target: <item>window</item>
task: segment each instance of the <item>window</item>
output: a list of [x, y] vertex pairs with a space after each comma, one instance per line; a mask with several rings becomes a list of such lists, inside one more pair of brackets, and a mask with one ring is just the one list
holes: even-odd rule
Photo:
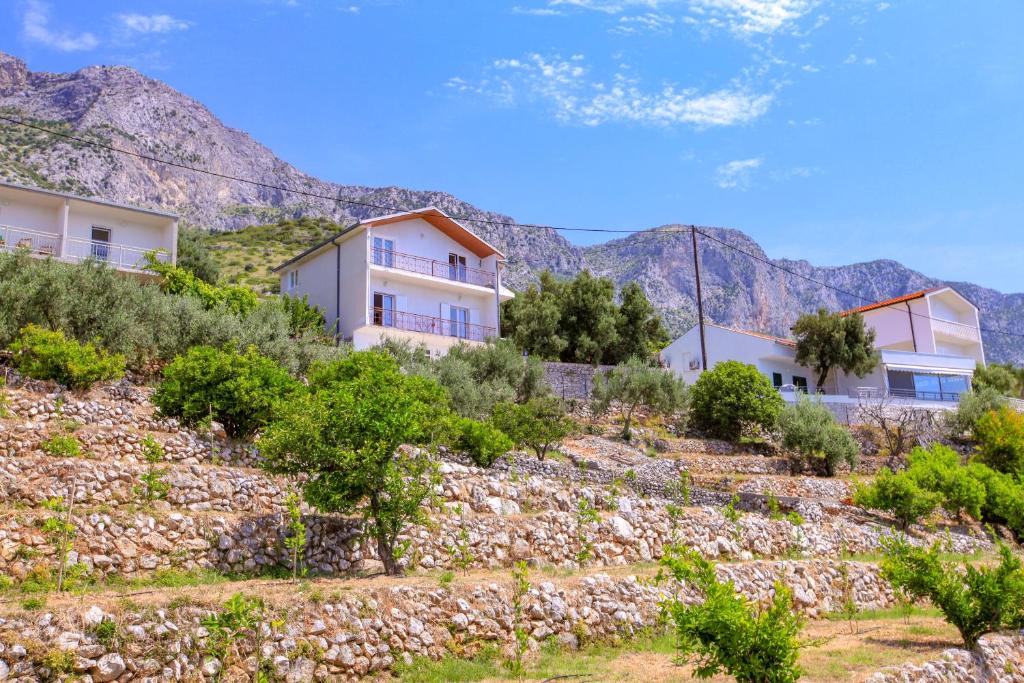
[[793, 376], [793, 384], [797, 389], [798, 391], [802, 391], [806, 393], [808, 386], [807, 378], [800, 376]]
[[780, 388], [783, 384], [783, 374], [776, 372], [772, 372], [772, 383], [775, 388]]
[[373, 264], [388, 267], [393, 267], [395, 254], [394, 245], [394, 240], [378, 237], [373, 237]]
[[469, 327], [469, 311], [465, 308], [452, 306], [450, 309], [450, 335], [456, 337], [464, 339], [468, 337]]
[[105, 261], [109, 258], [110, 249], [109, 245], [111, 237], [111, 231], [106, 228], [92, 226], [91, 231], [90, 257], [97, 260]]
[[453, 253], [449, 253], [449, 279], [465, 282], [467, 273], [467, 264], [466, 257]]
[[288, 291], [293, 291], [297, 289], [299, 284], [299, 273], [298, 269], [289, 272], [288, 277]]
[[391, 327], [395, 326], [395, 299], [394, 295], [374, 292], [373, 297], [373, 324], [378, 325]]

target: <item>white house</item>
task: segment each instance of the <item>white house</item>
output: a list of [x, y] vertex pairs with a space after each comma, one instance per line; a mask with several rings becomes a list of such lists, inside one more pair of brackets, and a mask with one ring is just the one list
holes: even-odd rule
[[[842, 315], [861, 313], [867, 327], [875, 331], [875, 346], [880, 352], [880, 364], [864, 378], [833, 371], [823, 387], [814, 386], [816, 373], [797, 364], [795, 360], [796, 345], [793, 340], [709, 324], [705, 324], [705, 338], [709, 368], [725, 360], [736, 360], [754, 365], [771, 379], [775, 387], [851, 397], [886, 395], [924, 401], [954, 401], [969, 388], [976, 365], [985, 363], [978, 308], [952, 288], [942, 287], [923, 290], [846, 311]], [[701, 354], [699, 329], [695, 327], [661, 351], [662, 362], [689, 382], [694, 382], [701, 372]]]
[[102, 261], [119, 270], [143, 274], [146, 252], [156, 251], [158, 260], [176, 263], [178, 218], [175, 214], [125, 205], [61, 192], [27, 187], [0, 181], [0, 250], [11, 251], [23, 249], [37, 257], [79, 262], [89, 259]]
[[499, 334], [500, 303], [515, 296], [501, 284], [504, 254], [437, 208], [430, 207], [361, 221], [275, 268], [281, 279], [281, 292], [296, 296], [308, 296], [309, 302], [324, 311], [330, 331], [353, 344], [358, 351], [375, 345], [385, 338], [405, 339], [416, 345], [424, 344], [434, 356], [445, 353], [452, 345], [463, 342], [477, 345]]

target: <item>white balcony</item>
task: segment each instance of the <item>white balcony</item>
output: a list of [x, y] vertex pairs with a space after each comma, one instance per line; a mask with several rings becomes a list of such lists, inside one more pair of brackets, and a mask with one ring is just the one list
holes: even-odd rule
[[414, 276], [428, 278], [434, 281], [465, 285], [488, 289], [495, 289], [496, 273], [468, 267], [464, 264], [458, 264], [436, 260], [416, 255], [407, 254], [375, 247], [372, 251], [371, 266], [398, 274], [406, 273]]
[[[97, 241], [69, 237], [61, 250], [61, 235], [22, 228], [0, 225], [0, 251], [11, 252], [25, 250], [35, 257], [51, 257], [70, 262], [79, 263], [89, 260], [104, 263], [115, 269], [140, 273], [146, 270], [146, 254], [153, 250], [120, 243]], [[159, 262], [170, 263], [170, 255], [165, 251], [158, 251], [154, 254]]]
[[961, 343], [964, 342], [977, 343], [981, 341], [980, 332], [976, 326], [952, 321], [937, 319], [931, 319], [932, 329], [937, 336], [951, 339]]

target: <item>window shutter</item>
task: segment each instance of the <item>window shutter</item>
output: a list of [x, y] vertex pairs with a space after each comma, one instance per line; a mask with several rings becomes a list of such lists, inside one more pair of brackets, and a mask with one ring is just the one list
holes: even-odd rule
[[408, 312], [407, 303], [407, 297], [403, 295], [396, 295], [395, 300], [396, 310], [399, 312]]
[[450, 313], [451, 305], [445, 301], [440, 304], [440, 317], [446, 321], [450, 320]]
[[480, 323], [480, 313], [479, 309], [473, 308], [469, 308], [469, 323], [476, 325]]

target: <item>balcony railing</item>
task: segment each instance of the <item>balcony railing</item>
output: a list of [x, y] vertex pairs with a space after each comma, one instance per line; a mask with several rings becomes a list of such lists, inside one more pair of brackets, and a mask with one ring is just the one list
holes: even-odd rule
[[978, 328], [972, 325], [951, 321], [936, 319], [931, 321], [934, 332], [958, 339], [968, 341], [976, 342], [980, 340], [980, 334]]
[[491, 288], [495, 287], [495, 274], [491, 272], [435, 260], [425, 257], [407, 254], [375, 247], [373, 250], [372, 263], [376, 265], [439, 278]]
[[59, 253], [60, 235], [10, 226], [0, 225], [0, 250], [9, 251], [14, 251], [26, 249], [33, 254], [47, 256], [57, 256]]
[[[78, 262], [92, 260], [106, 263], [117, 269], [140, 271], [145, 270], [147, 262], [145, 256], [154, 249], [143, 249], [122, 244], [74, 238], [68, 238], [65, 259]], [[157, 260], [167, 264], [170, 260], [170, 254], [158, 250], [155, 254]]]
[[929, 401], [954, 402], [959, 401], [960, 396], [960, 392], [938, 391], [922, 391], [907, 389], [898, 389], [890, 388], [889, 395], [896, 398], [902, 398]]
[[373, 308], [373, 325], [408, 331], [452, 337], [469, 341], [482, 341], [495, 336], [495, 328], [474, 324], [454, 321], [442, 318], [381, 308]]

